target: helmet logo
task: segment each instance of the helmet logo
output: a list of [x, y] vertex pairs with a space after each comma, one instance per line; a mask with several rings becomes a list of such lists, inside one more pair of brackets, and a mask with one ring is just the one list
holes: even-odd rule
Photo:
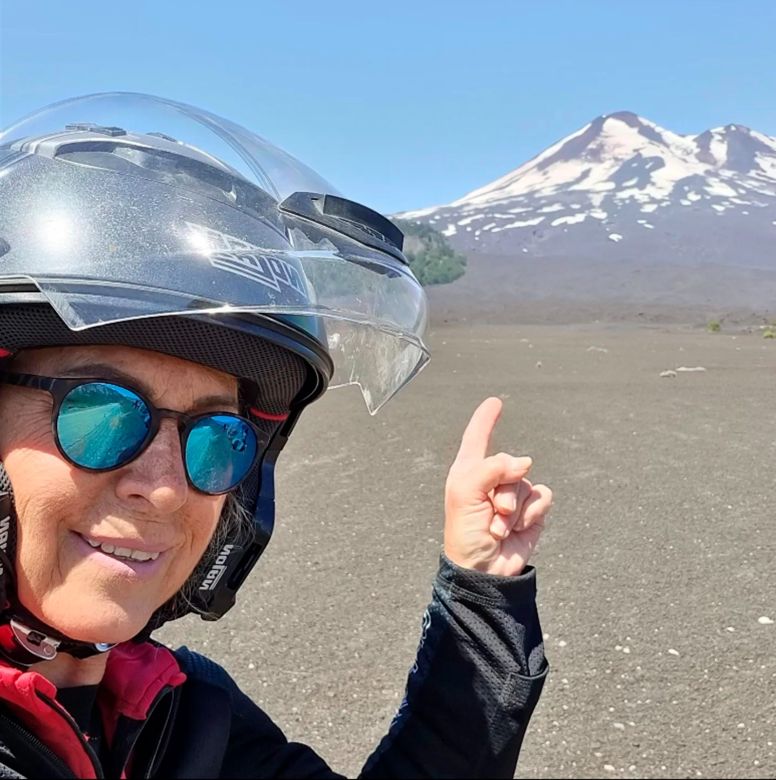
[[245, 277], [279, 292], [282, 285], [289, 287], [300, 294], [306, 303], [307, 297], [307, 287], [303, 278], [298, 269], [280, 257], [264, 253], [259, 247], [247, 241], [211, 228], [191, 222], [185, 222], [188, 229], [187, 240], [196, 251], [207, 255], [213, 267]]
[[214, 564], [199, 587], [199, 590], [214, 590], [227, 568], [226, 563], [229, 556], [232, 553], [234, 546], [233, 544], [226, 544], [218, 555]]
[[279, 257], [264, 255], [253, 252], [219, 252], [210, 256], [211, 265], [216, 268], [240, 275], [266, 286], [276, 291], [280, 291], [282, 284], [305, 296], [306, 291], [304, 283], [299, 271]]

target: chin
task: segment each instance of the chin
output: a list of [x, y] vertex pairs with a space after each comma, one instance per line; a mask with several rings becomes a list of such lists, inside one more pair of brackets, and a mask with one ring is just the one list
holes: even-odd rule
[[42, 616], [43, 621], [71, 639], [91, 643], [101, 643], [116, 644], [130, 640], [146, 626], [152, 614], [146, 610], [138, 611], [129, 611], [116, 604], [101, 605], [95, 601], [88, 614], [68, 614], [59, 610], [54, 614]]

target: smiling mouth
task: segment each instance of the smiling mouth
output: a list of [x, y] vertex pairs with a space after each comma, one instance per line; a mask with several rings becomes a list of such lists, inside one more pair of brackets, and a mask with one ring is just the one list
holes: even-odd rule
[[160, 554], [159, 552], [145, 552], [140, 550], [123, 547], [109, 543], [102, 543], [83, 535], [80, 536], [94, 549], [98, 549], [102, 552], [116, 558], [141, 562], [152, 561], [156, 560]]

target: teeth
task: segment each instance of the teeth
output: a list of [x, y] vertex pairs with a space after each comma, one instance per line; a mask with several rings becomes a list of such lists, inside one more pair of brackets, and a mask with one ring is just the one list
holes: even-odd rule
[[156, 560], [159, 556], [160, 552], [150, 553], [142, 551], [119, 547], [109, 543], [100, 543], [87, 537], [83, 537], [91, 547], [101, 549], [102, 552], [121, 558], [127, 558], [143, 562], [151, 560]]
[[138, 550], [134, 550], [131, 554], [131, 558], [135, 560], [141, 561], [154, 560], [159, 557], [159, 552], [153, 553], [148, 553]]

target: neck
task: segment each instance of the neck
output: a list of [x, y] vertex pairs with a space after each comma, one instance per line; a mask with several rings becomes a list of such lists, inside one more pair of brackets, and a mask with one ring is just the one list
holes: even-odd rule
[[109, 651], [101, 654], [82, 659], [77, 659], [65, 653], [60, 653], [53, 659], [32, 665], [30, 669], [36, 671], [45, 677], [58, 688], [64, 688], [88, 685], [96, 685], [100, 683], [104, 675]]

